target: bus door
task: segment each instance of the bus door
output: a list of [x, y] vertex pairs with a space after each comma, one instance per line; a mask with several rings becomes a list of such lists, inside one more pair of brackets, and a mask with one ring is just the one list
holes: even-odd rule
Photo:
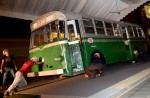
[[68, 44], [69, 46], [70, 56], [71, 60], [71, 64], [74, 76], [75, 75], [81, 73], [83, 73], [83, 64], [81, 54], [79, 45], [79, 41], [77, 33], [76, 25], [75, 24], [75, 20], [70, 20], [72, 21], [67, 21], [68, 28], [69, 40]]
[[131, 53], [132, 55], [131, 51], [132, 53], [130, 44], [129, 39], [129, 35], [128, 35], [126, 27], [121, 27], [121, 31], [123, 35], [125, 47], [126, 58], [127, 60], [131, 60], [132, 58], [132, 56]]

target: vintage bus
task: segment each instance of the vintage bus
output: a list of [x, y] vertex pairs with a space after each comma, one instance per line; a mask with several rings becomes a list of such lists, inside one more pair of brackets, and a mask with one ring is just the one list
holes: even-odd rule
[[29, 51], [30, 57], [36, 56], [39, 60], [45, 62], [41, 65], [35, 66], [32, 67], [32, 72], [28, 73], [28, 77], [43, 76], [52, 75], [56, 75], [73, 76], [77, 74], [83, 73], [85, 68], [91, 65], [91, 59], [95, 53], [99, 53], [103, 64], [110, 64], [118, 62], [126, 61], [130, 61], [134, 59], [133, 53], [134, 49], [139, 49], [142, 51], [147, 51], [147, 45], [145, 36], [143, 31], [141, 27], [137, 25], [128, 23], [118, 22], [102, 19], [95, 17], [90, 17], [90, 16], [71, 13], [67, 13], [63, 14], [63, 13], [58, 11], [54, 11], [41, 16], [35, 20], [31, 24], [31, 31], [30, 47]]

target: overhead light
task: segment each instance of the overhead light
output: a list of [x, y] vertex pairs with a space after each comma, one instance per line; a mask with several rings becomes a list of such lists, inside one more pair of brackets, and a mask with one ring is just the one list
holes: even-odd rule
[[147, 18], [150, 18], [150, 6], [149, 5], [145, 5], [144, 8], [146, 15]]
[[141, 1], [143, 0], [119, 0], [128, 4], [135, 4], [140, 2]]

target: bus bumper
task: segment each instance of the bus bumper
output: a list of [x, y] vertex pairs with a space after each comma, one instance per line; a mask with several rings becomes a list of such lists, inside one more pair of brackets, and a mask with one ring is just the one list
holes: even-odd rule
[[27, 77], [31, 77], [42, 76], [55, 75], [64, 74], [64, 73], [63, 69], [56, 69], [58, 70], [53, 70], [45, 71], [35, 72], [31, 72], [27, 74]]

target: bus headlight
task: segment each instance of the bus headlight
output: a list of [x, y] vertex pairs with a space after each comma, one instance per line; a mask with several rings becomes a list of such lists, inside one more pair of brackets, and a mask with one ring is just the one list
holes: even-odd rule
[[61, 56], [60, 57], [56, 57], [55, 56], [54, 61], [60, 62], [63, 61], [63, 57]]
[[62, 58], [58, 57], [54, 59], [55, 61], [60, 62], [62, 60], [60, 59]]
[[44, 62], [44, 60], [46, 59], [42, 58], [42, 62]]

